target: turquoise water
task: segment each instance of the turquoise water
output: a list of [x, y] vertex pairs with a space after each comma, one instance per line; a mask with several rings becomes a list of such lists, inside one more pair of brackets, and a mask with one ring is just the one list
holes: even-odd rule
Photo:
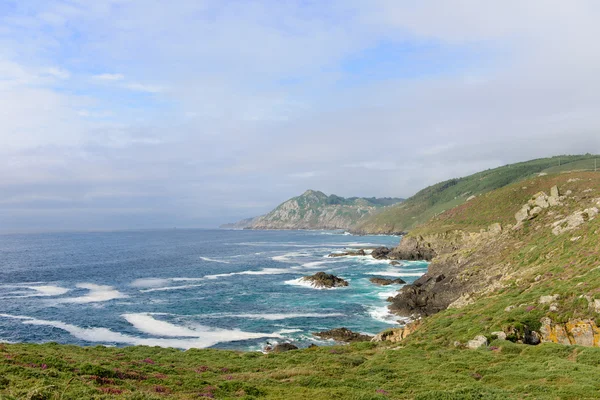
[[[355, 331], [373, 334], [396, 324], [397, 318], [388, 314], [386, 300], [399, 286], [380, 287], [369, 282], [369, 276], [400, 277], [411, 283], [426, 271], [427, 263], [405, 261], [399, 267], [367, 257], [326, 258], [329, 253], [347, 248], [397, 245], [399, 238], [387, 236], [353, 236], [340, 232], [304, 231], [165, 230], [159, 231], [0, 235], [0, 342], [54, 342], [84, 345], [153, 345], [183, 348], [202, 347], [260, 350], [268, 343], [291, 341], [301, 347], [314, 343], [321, 345], [332, 343], [315, 339], [312, 332], [344, 326]], [[332, 273], [349, 281], [349, 287], [324, 290], [299, 285], [298, 278], [318, 272]]]

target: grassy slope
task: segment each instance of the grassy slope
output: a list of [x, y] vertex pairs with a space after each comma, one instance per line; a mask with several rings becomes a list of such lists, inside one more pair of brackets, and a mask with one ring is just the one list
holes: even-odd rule
[[[568, 189], [574, 193], [564, 201], [564, 205], [547, 210], [534, 220], [526, 222], [521, 230], [509, 231], [501, 246], [473, 267], [474, 277], [481, 270], [494, 268], [500, 265], [506, 266], [509, 278], [503, 282], [504, 288], [481, 298], [474, 304], [458, 310], [447, 310], [426, 320], [423, 331], [410, 338], [412, 341], [432, 343], [431, 331], [436, 333], [434, 342], [444, 346], [455, 340], [465, 341], [479, 334], [488, 334], [512, 325], [534, 323], [546, 315], [556, 322], [564, 322], [573, 318], [591, 318], [600, 323], [600, 315], [589, 308], [587, 302], [581, 295], [600, 298], [600, 264], [600, 218], [589, 221], [576, 230], [555, 237], [549, 225], [560, 217], [590, 206], [600, 197], [600, 173], [588, 172], [555, 175], [540, 177], [497, 190], [447, 212], [414, 231], [416, 235], [443, 232], [456, 229], [476, 231], [493, 223], [514, 224], [514, 212], [534, 194], [542, 190], [548, 193], [551, 186], [558, 185], [564, 194]], [[541, 295], [559, 294], [558, 311], [550, 313], [548, 305], [537, 304]], [[509, 312], [504, 311], [507, 306], [518, 306]]]
[[[597, 318], [578, 297], [582, 294], [600, 297], [600, 254], [600, 217], [576, 231], [555, 237], [547, 226], [558, 217], [550, 212], [567, 214], [600, 196], [600, 173], [579, 173], [538, 177], [485, 194], [435, 218], [426, 225], [415, 230], [413, 234], [426, 234], [458, 229], [476, 231], [494, 222], [514, 223], [513, 213], [535, 193], [557, 184], [563, 192], [570, 189], [574, 193], [560, 210], [548, 210], [519, 230], [510, 231], [502, 248], [476, 268], [483, 269], [501, 263], [511, 266], [511, 273], [501, 290], [479, 298], [474, 304], [458, 310], [447, 310], [426, 319], [421, 328], [400, 345], [361, 343], [348, 346], [317, 348], [268, 355], [212, 350], [180, 350], [142, 347], [116, 348], [21, 344], [0, 346], [0, 398], [60, 399], [107, 398], [153, 399], [167, 397], [185, 399], [209, 397], [224, 399], [404, 399], [572, 399], [597, 398], [600, 387], [600, 349], [550, 344], [530, 346], [495, 340], [489, 348], [478, 350], [454, 349], [454, 340], [465, 341], [479, 334], [488, 334], [509, 325], [533, 323], [546, 314], [559, 321], [575, 317]], [[546, 305], [538, 305], [540, 295], [561, 294], [558, 312], [551, 313]], [[513, 311], [504, 311], [508, 305], [518, 305]], [[576, 242], [570, 238], [581, 236]]]
[[[505, 166], [480, 172], [467, 177], [450, 180], [425, 188], [399, 205], [391, 207], [368, 218], [355, 227], [354, 231], [364, 233], [384, 233], [405, 231], [425, 223], [431, 218], [441, 213], [465, 202], [470, 196], [485, 193], [542, 173], [560, 172], [594, 167], [594, 159], [599, 156], [585, 155], [576, 156], [564, 156], [540, 159]], [[561, 166], [557, 167], [560, 161]]]

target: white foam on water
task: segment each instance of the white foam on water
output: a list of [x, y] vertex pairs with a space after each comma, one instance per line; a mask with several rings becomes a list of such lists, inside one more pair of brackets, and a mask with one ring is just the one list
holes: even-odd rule
[[310, 255], [306, 253], [296, 252], [290, 252], [282, 255], [274, 256], [270, 258], [274, 261], [283, 262], [296, 262], [292, 259], [294, 258], [303, 257], [306, 257]]
[[57, 286], [47, 285], [44, 285], [40, 286], [28, 286], [27, 288], [38, 292], [37, 296], [57, 296], [62, 295], [68, 292], [70, 289], [65, 288]]
[[389, 291], [380, 292], [376, 295], [380, 298], [385, 299], [392, 297], [398, 294], [398, 290], [393, 290]]
[[277, 332], [277, 333], [281, 335], [295, 333], [302, 332], [302, 329], [283, 329]]
[[172, 324], [171, 323], [155, 319], [153, 316], [159, 314], [141, 313], [129, 313], [120, 315], [138, 330], [145, 333], [158, 336], [175, 337], [197, 337], [202, 333], [196, 330]]
[[230, 317], [250, 319], [270, 320], [270, 321], [291, 319], [298, 318], [321, 318], [342, 317], [345, 315], [341, 313], [283, 313], [261, 314], [253, 314], [249, 313], [247, 314], [217, 314], [202, 316], [205, 317], [215, 318]]
[[370, 317], [378, 321], [383, 322], [388, 324], [392, 324], [396, 325], [398, 320], [401, 318], [396, 315], [392, 314], [389, 310], [387, 305], [383, 306], [377, 307], [371, 307], [367, 310]]
[[191, 285], [169, 286], [156, 288], [144, 289], [140, 290], [140, 292], [146, 293], [150, 292], [169, 291], [178, 290], [182, 290], [199, 287], [204, 286], [203, 284], [191, 284]]
[[215, 259], [207, 257], [201, 257], [203, 256], [199, 257], [199, 258], [205, 261], [219, 263], [230, 264], [230, 262], [228, 261]]
[[58, 299], [54, 302], [63, 303], [77, 303], [81, 304], [88, 303], [102, 302], [129, 297], [110, 286], [104, 285], [99, 285], [91, 283], [81, 283], [76, 285], [77, 288], [87, 289], [89, 291], [86, 295], [78, 297]]
[[238, 272], [210, 275], [205, 276], [204, 278], [209, 279], [217, 279], [222, 277], [226, 277], [238, 275], [269, 275], [286, 274], [290, 273], [289, 269], [273, 268], [264, 268], [261, 270], [250, 270]]
[[[270, 334], [260, 333], [245, 332], [238, 330], [229, 330], [203, 327], [203, 329], [194, 329], [196, 336], [184, 339], [168, 338], [145, 338], [119, 333], [106, 328], [84, 328], [58, 321], [42, 320], [24, 316], [14, 316], [6, 314], [0, 314], [0, 317], [17, 319], [22, 321], [23, 324], [42, 326], [51, 326], [65, 331], [78, 339], [90, 342], [113, 343], [135, 345], [169, 347], [185, 349], [194, 348], [204, 348], [212, 346], [218, 343], [261, 338], [281, 338], [281, 334], [275, 333]], [[166, 333], [174, 332], [174, 328], [167, 326]]]
[[284, 284], [296, 286], [306, 287], [307, 288], [319, 290], [331, 290], [347, 288], [348, 287], [333, 287], [329, 288], [325, 287], [318, 287], [313, 283], [304, 279], [304, 277], [299, 278], [290, 280], [284, 282]]
[[128, 285], [132, 287], [143, 288], [151, 288], [158, 287], [166, 285], [170, 282], [170, 279], [164, 278], [141, 278], [133, 281]]

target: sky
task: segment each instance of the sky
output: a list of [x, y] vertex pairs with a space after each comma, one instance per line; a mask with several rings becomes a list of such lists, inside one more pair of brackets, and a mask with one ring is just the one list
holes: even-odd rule
[[513, 162], [561, 154], [600, 153], [600, 56], [597, 41], [600, 36], [600, 1], [512, 0], [489, 2], [474, 0], [162, 0], [0, 0], [0, 232], [31, 231], [210, 227], [267, 212], [281, 202], [310, 188], [343, 196], [407, 197], [430, 184]]

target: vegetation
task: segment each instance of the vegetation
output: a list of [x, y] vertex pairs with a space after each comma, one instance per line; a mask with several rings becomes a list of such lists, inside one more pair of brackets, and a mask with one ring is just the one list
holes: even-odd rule
[[590, 155], [577, 155], [573, 156], [559, 156], [534, 160], [505, 166], [480, 172], [466, 177], [453, 179], [433, 185], [422, 190], [402, 203], [385, 209], [380, 212], [366, 218], [352, 230], [359, 233], [382, 233], [403, 232], [423, 224], [433, 217], [464, 203], [473, 196], [477, 196], [508, 185], [517, 182], [542, 174], [561, 172], [584, 169], [593, 170], [594, 160], [600, 156]]
[[[479, 187], [474, 177], [464, 184], [447, 182], [427, 189], [416, 196], [431, 200], [434, 205], [447, 204], [453, 190], [481, 190], [480, 195], [432, 218], [429, 222], [414, 229], [410, 235], [423, 236], [459, 231], [477, 233], [494, 223], [502, 223], [502, 240], [477, 242], [475, 247], [458, 249], [457, 257], [470, 260], [460, 276], [466, 280], [492, 275], [500, 284], [493, 290], [474, 294], [474, 302], [457, 309], [449, 309], [424, 319], [420, 327], [400, 343], [355, 343], [345, 346], [311, 348], [276, 354], [248, 353], [209, 349], [184, 351], [140, 346], [120, 348], [67, 346], [55, 344], [0, 344], [0, 399], [86, 399], [90, 398], [155, 399], [165, 398], [186, 399], [208, 398], [229, 399], [341, 399], [370, 400], [397, 399], [595, 399], [600, 391], [600, 348], [544, 343], [536, 346], [514, 343], [518, 335], [499, 341], [491, 333], [512, 328], [515, 332], [540, 329], [540, 318], [547, 317], [558, 323], [580, 318], [600, 321], [600, 316], [589, 301], [600, 298], [600, 217], [587, 220], [575, 230], [558, 236], [552, 233], [552, 223], [600, 200], [600, 173], [584, 172], [538, 176], [548, 161], [539, 160], [525, 167], [511, 167], [521, 172], [481, 173]], [[563, 193], [570, 192], [558, 207], [546, 209], [514, 230], [515, 212], [538, 192], [548, 192], [555, 184]], [[483, 333], [491, 342], [477, 351], [466, 349], [463, 343]], [[553, 304], [539, 303], [540, 296], [557, 295]], [[492, 191], [486, 188], [507, 180], [518, 181]], [[527, 179], [515, 178], [530, 173]]]

